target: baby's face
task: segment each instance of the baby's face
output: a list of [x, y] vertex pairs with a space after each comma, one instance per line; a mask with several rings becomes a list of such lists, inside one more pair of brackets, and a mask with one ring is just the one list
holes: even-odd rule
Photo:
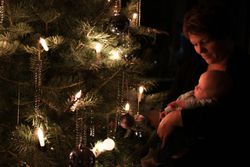
[[199, 82], [197, 86], [196, 85], [194, 91], [194, 95], [198, 100], [212, 97], [214, 89], [215, 89], [214, 86], [212, 79], [208, 78], [206, 74], [202, 74], [199, 80]]

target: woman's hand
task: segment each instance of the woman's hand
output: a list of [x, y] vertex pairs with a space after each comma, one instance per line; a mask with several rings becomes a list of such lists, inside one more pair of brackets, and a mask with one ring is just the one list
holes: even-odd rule
[[182, 127], [182, 121], [181, 114], [180, 110], [175, 110], [169, 113], [163, 118], [159, 124], [158, 128], [157, 129], [157, 133], [159, 137], [162, 141], [162, 147], [166, 146], [165, 145], [166, 140], [167, 142], [167, 137], [171, 134], [175, 127]]

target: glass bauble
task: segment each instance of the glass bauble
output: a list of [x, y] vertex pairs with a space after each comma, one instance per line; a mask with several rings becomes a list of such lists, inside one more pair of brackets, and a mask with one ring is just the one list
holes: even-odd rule
[[113, 33], [117, 35], [120, 35], [124, 33], [128, 33], [129, 25], [129, 21], [127, 17], [125, 15], [121, 14], [117, 14], [117, 15], [112, 16], [109, 22], [109, 30]]
[[69, 167], [94, 167], [95, 163], [95, 156], [92, 151], [88, 148], [87, 147], [79, 146], [79, 147], [72, 151], [69, 156]]

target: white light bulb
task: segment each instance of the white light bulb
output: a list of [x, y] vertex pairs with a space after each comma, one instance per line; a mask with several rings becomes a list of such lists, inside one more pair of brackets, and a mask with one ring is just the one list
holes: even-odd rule
[[141, 86], [139, 88], [139, 93], [142, 94], [144, 90], [144, 88], [145, 87]]
[[103, 145], [105, 149], [106, 150], [110, 151], [114, 149], [115, 145], [114, 139], [113, 141], [111, 138], [108, 138], [103, 141]]
[[37, 134], [38, 136], [39, 142], [41, 147], [44, 147], [45, 145], [44, 134], [41, 128], [38, 128]]
[[46, 43], [45, 39], [44, 39], [40, 37], [39, 42], [42, 46], [45, 51], [48, 51], [49, 49]]
[[127, 111], [127, 113], [130, 109], [130, 104], [128, 103], [126, 103], [125, 107], [125, 111]]
[[102, 49], [102, 44], [98, 43], [96, 43], [95, 46], [96, 53], [100, 53]]
[[114, 60], [120, 60], [121, 58], [119, 52], [120, 51], [115, 50], [117, 51], [111, 51], [111, 59]]
[[75, 99], [73, 100], [77, 101], [81, 96], [81, 90], [79, 91], [75, 94]]

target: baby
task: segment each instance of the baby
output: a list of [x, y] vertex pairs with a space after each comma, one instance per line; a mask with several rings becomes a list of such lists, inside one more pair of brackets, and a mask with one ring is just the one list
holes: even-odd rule
[[217, 101], [220, 97], [224, 95], [229, 91], [232, 86], [232, 82], [231, 78], [226, 72], [222, 71], [214, 70], [210, 70], [212, 71], [207, 71], [203, 73], [200, 77], [198, 85], [195, 86], [194, 90], [189, 91], [181, 95], [174, 101], [169, 103], [160, 116], [162, 118], [168, 113], [174, 110], [180, 110], [183, 108], [187, 109], [194, 108], [207, 105], [212, 104]]

